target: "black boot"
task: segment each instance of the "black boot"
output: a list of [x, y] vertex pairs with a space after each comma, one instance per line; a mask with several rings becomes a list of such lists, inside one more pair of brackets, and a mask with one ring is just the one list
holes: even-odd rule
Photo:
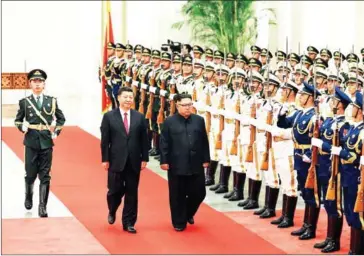
[[334, 227], [332, 221], [330, 223], [330, 219], [331, 221], [333, 217], [328, 215], [327, 232], [327, 234], [325, 240], [322, 242], [314, 244], [314, 248], [321, 249], [325, 248], [329, 242], [329, 241], [333, 240], [334, 236], [333, 234], [334, 230]]
[[305, 210], [303, 224], [301, 228], [295, 231], [293, 231], [292, 230], [291, 235], [295, 236], [299, 236], [303, 234], [306, 230], [308, 226], [308, 217], [309, 207], [306, 203], [305, 205]]
[[349, 254], [352, 255], [358, 255], [362, 253], [361, 250], [361, 230], [353, 227], [351, 227], [350, 244], [350, 249]]
[[[149, 145], [148, 144], [149, 149], [149, 153], [152, 153], [150, 152], [155, 151], [155, 148], [152, 147], [153, 134], [151, 130], [148, 128], [147, 133], [148, 137], [148, 141]], [[149, 128], [149, 123], [148, 126]]]
[[154, 132], [153, 130], [152, 135], [153, 146], [154, 151], [151, 152], [150, 155], [151, 156], [155, 156], [159, 155], [159, 136], [158, 132]]
[[247, 210], [259, 208], [259, 204], [258, 201], [261, 187], [262, 181], [252, 180], [252, 192], [250, 197], [251, 199], [247, 205], [245, 205], [243, 209]]
[[221, 176], [222, 178], [220, 186], [215, 192], [217, 194], [227, 193], [229, 189], [228, 190], [228, 185], [231, 172], [231, 166], [224, 166], [222, 176]]
[[268, 204], [268, 200], [270, 188], [268, 185], [266, 185], [265, 190], [265, 202], [264, 206], [260, 209], [259, 209], [256, 211], [254, 211], [254, 215], [261, 215], [267, 208]]
[[[327, 253], [334, 252], [340, 250], [340, 241], [342, 230], [343, 223], [343, 219], [341, 216], [341, 218], [334, 216], [329, 216], [328, 219], [328, 230], [327, 237], [325, 241], [328, 241], [324, 248], [320, 252]], [[314, 248], [318, 248], [320, 247], [316, 247]]]
[[269, 191], [268, 204], [266, 209], [260, 216], [260, 218], [269, 218], [277, 216], [275, 211], [278, 197], [279, 193], [279, 188], [270, 188]]
[[40, 184], [39, 189], [39, 210], [38, 208], [39, 217], [48, 217], [46, 206], [47, 206], [49, 191], [49, 184]]
[[[287, 196], [286, 208], [285, 213], [283, 220], [278, 226], [278, 228], [287, 228], [295, 225], [293, 221], [298, 198], [296, 197], [289, 197]], [[305, 219], [306, 217], [306, 208], [305, 210]]]
[[316, 229], [319, 215], [320, 211], [320, 207], [317, 208], [316, 206], [310, 206], [309, 209], [308, 224], [309, 224], [307, 228], [303, 234], [298, 238], [301, 240], [308, 240], [316, 237]]
[[248, 195], [247, 199], [246, 199], [243, 201], [238, 203], [237, 206], [239, 207], [243, 207], [247, 205], [250, 201], [251, 200], [250, 196], [251, 196], [252, 183], [252, 179], [250, 178], [248, 178]]
[[209, 167], [207, 168], [205, 181], [205, 185], [207, 186], [214, 185], [215, 183], [215, 175], [218, 164], [218, 162], [216, 161], [211, 160]]
[[236, 195], [236, 188], [237, 176], [237, 172], [235, 171], [233, 171], [233, 190], [230, 192], [224, 195], [223, 198], [227, 198], [228, 199], [234, 195], [235, 193]]
[[210, 186], [210, 191], [216, 191], [220, 186], [222, 182], [222, 176], [224, 167], [221, 163], [220, 165], [220, 169], [219, 182], [215, 185], [211, 187]]
[[33, 192], [34, 184], [28, 185], [30, 184], [25, 183], [25, 200], [24, 205], [27, 210], [28, 210], [32, 209], [33, 203]]
[[271, 224], [276, 225], [280, 224], [283, 220], [286, 213], [287, 197], [287, 195], [285, 194], [283, 194], [282, 207], [282, 213], [280, 217], [279, 218], [272, 221], [271, 220]]
[[236, 173], [237, 180], [236, 183], [236, 192], [233, 196], [228, 199], [230, 201], [238, 201], [244, 199], [244, 186], [246, 177], [246, 173]]

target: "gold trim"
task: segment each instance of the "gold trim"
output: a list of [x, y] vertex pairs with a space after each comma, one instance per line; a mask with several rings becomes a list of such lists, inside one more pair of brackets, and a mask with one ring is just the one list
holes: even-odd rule
[[39, 130], [39, 131], [44, 130], [48, 130], [48, 127], [46, 125], [42, 124], [31, 124], [27, 127], [30, 129]]
[[311, 144], [299, 144], [295, 142], [294, 143], [294, 148], [297, 149], [306, 150], [304, 149], [309, 149], [311, 148]]

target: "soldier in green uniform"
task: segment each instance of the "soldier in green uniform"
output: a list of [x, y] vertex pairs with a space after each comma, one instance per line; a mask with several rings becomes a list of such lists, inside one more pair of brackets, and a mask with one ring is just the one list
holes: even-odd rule
[[320, 57], [326, 61], [328, 63], [331, 58], [332, 58], [332, 54], [331, 51], [325, 48], [323, 49], [321, 49], [320, 53]]
[[197, 45], [196, 44], [193, 48], [193, 53], [194, 59], [201, 59], [203, 54], [204, 54], [204, 52], [203, 48]]
[[213, 50], [209, 48], [206, 48], [205, 51], [205, 61], [208, 62], [212, 62], [213, 60]]
[[[271, 52], [268, 49], [264, 48], [263, 48], [260, 56], [260, 60], [262, 64], [261, 74], [265, 74], [265, 70], [267, 70], [269, 66], [270, 62], [270, 60], [271, 60], [273, 56]], [[269, 62], [268, 64], [268, 60], [269, 58]]]
[[111, 42], [109, 42], [107, 46], [107, 53], [108, 59], [103, 71], [103, 75], [105, 76], [106, 82], [105, 89], [108, 96], [112, 104], [112, 109], [116, 108], [117, 107], [116, 102], [113, 95], [112, 74], [113, 76], [113, 63], [116, 57], [115, 54], [115, 44]]
[[[21, 132], [25, 133], [23, 144], [25, 145], [25, 189], [26, 193], [24, 206], [29, 211], [33, 205], [33, 192], [34, 182], [38, 175], [40, 181], [39, 192], [39, 207], [38, 209], [39, 217], [48, 217], [46, 206], [47, 206], [51, 176], [50, 173], [52, 163], [53, 141], [60, 133], [65, 122], [65, 118], [58, 106], [56, 98], [43, 94], [47, 74], [42, 70], [36, 69], [28, 72], [28, 78], [32, 91], [32, 95], [22, 99], [19, 102], [19, 108], [15, 120], [15, 125]], [[55, 117], [56, 122], [56, 126], [53, 132], [50, 130], [50, 126]]]
[[282, 61], [285, 61], [287, 57], [287, 54], [283, 51], [279, 50], [275, 53], [276, 59], [277, 57], [276, 61], [276, 65], [277, 64]]
[[307, 49], [309, 58], [313, 61], [315, 60], [319, 52], [317, 48], [313, 46], [308, 46]]
[[261, 48], [255, 45], [253, 45], [253, 47], [252, 45], [250, 49], [251, 51], [251, 57], [254, 58], [259, 59], [261, 54], [262, 50]]
[[224, 54], [223, 52], [219, 50], [215, 50], [214, 52], [213, 61], [215, 65], [224, 64], [223, 62], [224, 58]]

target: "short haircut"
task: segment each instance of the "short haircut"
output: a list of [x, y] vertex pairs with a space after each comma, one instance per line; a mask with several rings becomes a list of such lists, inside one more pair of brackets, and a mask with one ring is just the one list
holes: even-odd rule
[[177, 102], [179, 102], [183, 100], [184, 99], [191, 99], [192, 101], [192, 96], [190, 94], [184, 93], [182, 94], [178, 94], [174, 96], [174, 100]]
[[124, 86], [125, 87], [120, 87], [117, 94], [119, 96], [124, 92], [129, 92], [133, 93], [133, 92], [132, 88]]

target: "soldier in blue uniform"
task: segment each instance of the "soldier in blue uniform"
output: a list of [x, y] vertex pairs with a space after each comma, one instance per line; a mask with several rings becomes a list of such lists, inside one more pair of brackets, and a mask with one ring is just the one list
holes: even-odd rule
[[[33, 205], [33, 193], [34, 182], [38, 175], [40, 181], [39, 192], [39, 206], [38, 211], [39, 217], [48, 217], [46, 208], [48, 200], [50, 181], [51, 178], [50, 173], [52, 163], [53, 141], [60, 133], [65, 122], [65, 118], [62, 111], [59, 109], [56, 98], [43, 94], [47, 74], [42, 70], [36, 69], [28, 72], [28, 78], [32, 91], [32, 95], [22, 99], [19, 102], [19, 108], [15, 120], [15, 125], [21, 132], [25, 133], [24, 139], [25, 151], [25, 189], [26, 193], [24, 206], [29, 211]], [[56, 121], [56, 127], [52, 133], [50, 126], [55, 117]]]
[[[334, 134], [338, 128], [340, 143], [339, 141], [340, 146], [343, 146], [345, 142], [345, 136], [351, 125], [345, 120], [345, 108], [351, 103], [351, 99], [338, 87], [336, 87], [334, 96], [331, 100], [330, 106], [335, 116], [326, 118], [320, 128], [320, 139], [312, 138], [312, 145], [319, 148], [318, 163], [317, 169], [318, 175], [318, 184], [319, 190], [325, 199], [327, 193], [332, 169], [331, 150]], [[314, 244], [314, 248], [322, 249], [322, 252], [328, 253], [340, 250], [340, 239], [342, 231], [343, 221], [341, 205], [341, 190], [340, 183], [335, 182], [335, 190], [336, 200], [330, 200], [324, 199], [323, 203], [328, 216], [327, 236], [324, 242]]]
[[311, 164], [311, 157], [312, 153], [311, 148], [311, 141], [316, 120], [314, 104], [317, 97], [321, 95], [317, 89], [305, 82], [303, 87], [299, 92], [300, 96], [299, 98], [300, 104], [303, 110], [299, 112], [297, 110], [297, 115], [288, 117], [279, 115], [277, 125], [281, 128], [293, 128], [294, 154], [294, 168], [297, 172], [297, 179], [305, 204], [304, 222], [302, 227], [298, 230], [291, 233], [294, 236], [299, 236], [300, 240], [310, 239], [315, 237], [318, 218], [320, 210], [319, 205], [317, 205], [315, 194], [313, 189], [306, 189], [305, 185], [308, 174], [308, 170]]
[[112, 66], [112, 70], [111, 81], [113, 97], [112, 98], [112, 103], [113, 109], [117, 107], [119, 107], [119, 103], [117, 99], [118, 97], [118, 93], [119, 89], [122, 85], [123, 80], [125, 76], [127, 62], [125, 61], [124, 56], [126, 48], [123, 44], [119, 43], [115, 43], [115, 50], [116, 56], [114, 59]]
[[344, 198], [344, 211], [346, 219], [351, 229], [350, 246], [350, 250], [349, 254], [364, 254], [364, 243], [361, 241], [364, 235], [363, 231], [363, 213], [358, 213], [354, 212], [354, 206], [357, 198], [358, 186], [360, 183], [360, 159], [362, 147], [363, 133], [364, 126], [363, 119], [363, 95], [357, 91], [354, 104], [352, 102], [352, 116], [354, 123], [349, 132], [340, 139], [344, 141], [343, 145], [339, 147], [331, 147], [331, 155], [338, 155], [341, 160], [341, 166], [340, 170], [341, 178], [341, 182]]

